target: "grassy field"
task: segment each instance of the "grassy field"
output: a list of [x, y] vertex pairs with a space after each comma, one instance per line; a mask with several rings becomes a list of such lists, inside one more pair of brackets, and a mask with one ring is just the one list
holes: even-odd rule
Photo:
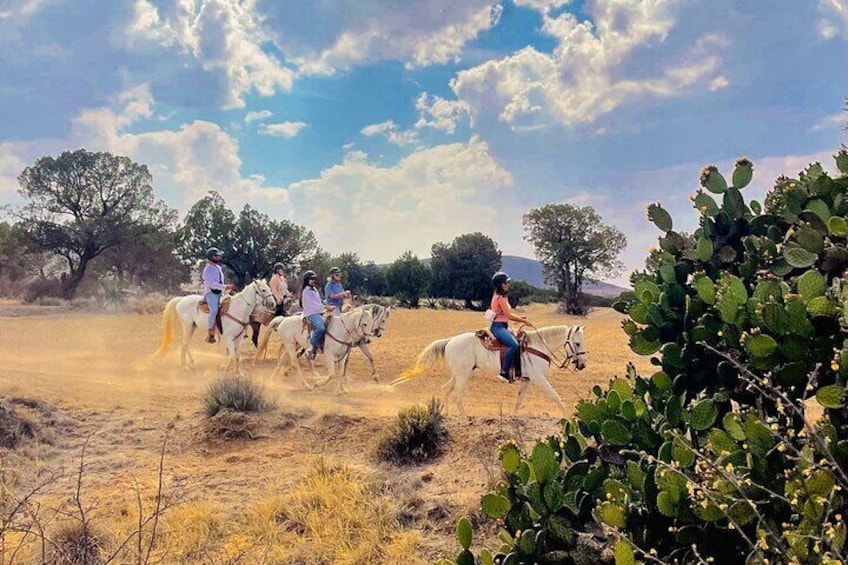
[[[450, 444], [446, 453], [434, 463], [401, 470], [375, 459], [375, 438], [400, 409], [442, 396], [441, 386], [449, 377], [437, 366], [413, 380], [391, 389], [385, 384], [413, 365], [416, 355], [432, 340], [479, 328], [484, 323], [479, 312], [394, 310], [383, 338], [372, 344], [381, 382], [370, 382], [364, 356], [353, 352], [349, 395], [337, 396], [330, 387], [309, 392], [300, 389], [293, 374], [283, 379], [270, 379], [275, 360], [267, 359], [246, 367], [250, 378], [264, 386], [279, 408], [251, 421], [250, 438], [226, 439], [213, 434], [202, 412], [202, 396], [225, 362], [223, 346], [210, 346], [197, 335], [193, 347], [198, 368], [190, 373], [179, 369], [176, 350], [160, 361], [150, 358], [161, 337], [161, 317], [152, 315], [32, 314], [7, 305], [6, 316], [0, 316], [0, 395], [34, 423], [44, 441], [28, 444], [3, 458], [4, 467], [16, 472], [20, 489], [35, 472], [65, 472], [42, 492], [50, 508], [65, 507], [78, 481], [80, 458], [85, 445], [82, 495], [107, 547], [114, 547], [137, 526], [139, 503], [143, 514], [150, 511], [156, 490], [160, 454], [165, 436], [163, 485], [167, 493], [180, 493], [179, 503], [163, 515], [154, 554], [169, 555], [165, 563], [427, 563], [455, 549], [452, 534], [457, 516], [474, 513], [480, 496], [498, 477], [494, 456], [498, 444], [512, 436], [528, 440], [557, 431], [559, 415], [553, 402], [532, 386], [518, 420], [509, 417], [518, 387], [501, 383], [491, 374], [474, 373], [465, 402], [471, 422], [449, 415]], [[556, 314], [552, 305], [534, 305], [523, 312], [537, 325], [585, 324], [590, 365], [582, 372], [554, 370], [551, 381], [569, 406], [615, 375], [621, 375], [628, 360], [647, 371], [650, 365], [629, 352], [617, 312], [599, 308], [584, 320]], [[252, 345], [245, 341], [243, 355], [252, 357]], [[60, 527], [57, 516], [47, 526]]]

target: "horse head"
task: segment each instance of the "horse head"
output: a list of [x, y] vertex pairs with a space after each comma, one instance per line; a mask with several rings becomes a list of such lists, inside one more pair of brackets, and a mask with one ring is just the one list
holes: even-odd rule
[[378, 338], [381, 337], [387, 320], [390, 314], [391, 307], [383, 307], [379, 305], [374, 305], [370, 310], [374, 317], [371, 335]]
[[577, 370], [584, 370], [587, 364], [586, 358], [587, 354], [585, 347], [584, 326], [578, 326], [569, 330], [564, 346], [568, 359], [573, 362]]
[[276, 307], [276, 301], [267, 282], [262, 279], [257, 279], [253, 281], [252, 285], [254, 292], [258, 299], [258, 303], [263, 307], [270, 310], [274, 310]]

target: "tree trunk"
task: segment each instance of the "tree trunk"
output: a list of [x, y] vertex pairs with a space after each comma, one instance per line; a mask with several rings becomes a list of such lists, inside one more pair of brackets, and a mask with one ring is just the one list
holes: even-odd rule
[[71, 270], [69, 276], [65, 277], [62, 282], [62, 290], [63, 298], [70, 300], [74, 298], [75, 294], [85, 275], [89, 258], [82, 257], [79, 264], [75, 270]]

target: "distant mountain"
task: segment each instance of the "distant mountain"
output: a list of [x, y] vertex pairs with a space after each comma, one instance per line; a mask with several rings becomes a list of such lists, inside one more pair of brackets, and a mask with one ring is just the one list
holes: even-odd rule
[[[502, 269], [509, 274], [511, 278], [524, 281], [534, 286], [542, 288], [551, 288], [544, 281], [542, 266], [537, 260], [522, 257], [507, 255], [502, 256]], [[605, 282], [599, 282], [597, 283], [586, 283], [583, 288], [585, 293], [605, 297], [617, 297], [619, 294], [627, 289]]]

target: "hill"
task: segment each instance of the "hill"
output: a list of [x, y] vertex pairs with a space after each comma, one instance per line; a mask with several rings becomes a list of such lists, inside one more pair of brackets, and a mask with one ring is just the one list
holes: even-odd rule
[[[524, 281], [534, 286], [542, 288], [550, 288], [550, 285], [545, 283], [542, 271], [542, 265], [537, 260], [521, 257], [509, 255], [502, 256], [502, 268], [506, 272], [514, 279]], [[584, 284], [584, 293], [605, 297], [617, 297], [619, 294], [627, 289], [605, 282], [590, 283]]]

